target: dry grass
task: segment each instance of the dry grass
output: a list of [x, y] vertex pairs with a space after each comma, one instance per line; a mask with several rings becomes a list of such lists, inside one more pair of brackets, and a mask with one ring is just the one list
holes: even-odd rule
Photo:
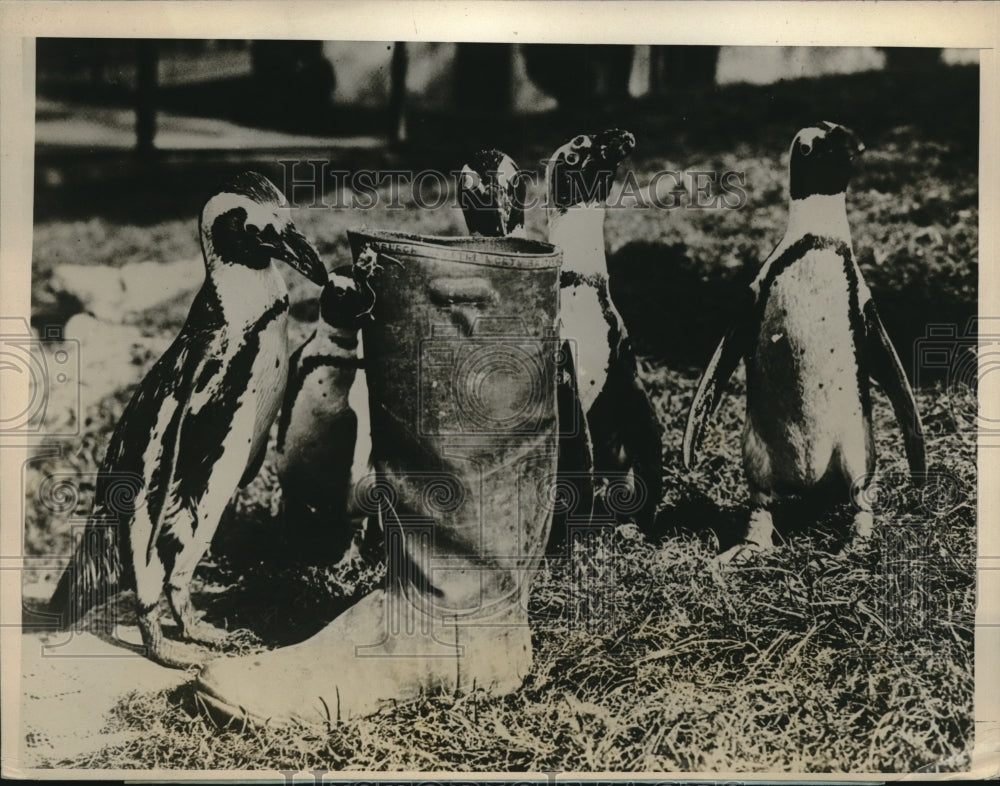
[[[828, 549], [847, 519], [840, 510], [829, 515], [813, 530], [795, 532], [773, 553], [748, 566], [721, 571], [714, 565], [714, 538], [683, 535], [650, 544], [628, 525], [568, 558], [548, 560], [536, 578], [532, 598], [536, 666], [518, 693], [501, 699], [486, 695], [436, 696], [386, 709], [375, 718], [346, 723], [321, 734], [284, 730], [220, 730], [198, 715], [189, 686], [170, 692], [128, 695], [108, 721], [115, 730], [143, 730], [132, 742], [86, 758], [52, 763], [70, 767], [511, 771], [713, 771], [888, 772], [963, 769], [972, 740], [975, 525], [975, 468], [972, 452], [957, 434], [938, 440], [933, 451], [943, 478], [961, 487], [950, 503], [903, 486], [883, 515], [870, 551], [835, 560]], [[295, 569], [294, 558], [236, 576], [209, 613], [227, 618], [231, 628], [248, 621], [272, 647], [312, 631], [276, 631], [269, 614], [319, 624], [378, 577], [378, 568]], [[708, 469], [685, 484], [708, 493], [701, 510], [717, 516], [740, 502], [738, 463], [708, 460]], [[202, 580], [216, 581], [240, 562], [233, 556], [203, 565]], [[920, 396], [924, 410], [933, 409], [941, 392]], [[901, 469], [901, 459], [882, 462], [887, 476]], [[879, 419], [888, 430], [889, 407], [880, 401]], [[711, 437], [730, 427], [723, 416]], [[677, 526], [705, 524], [692, 518]], [[264, 595], [281, 586], [280, 597]]]
[[[536, 665], [519, 692], [501, 699], [481, 693], [427, 697], [324, 732], [219, 729], [198, 715], [190, 689], [127, 695], [107, 721], [112, 728], [140, 732], [132, 742], [52, 765], [86, 768], [583, 771], [893, 772], [963, 770], [972, 746], [977, 468], [974, 439], [941, 382], [923, 385], [917, 396], [928, 434], [929, 492], [910, 486], [899, 432], [885, 398], [877, 394], [875, 416], [883, 489], [876, 503], [879, 525], [869, 550], [834, 559], [850, 513], [841, 508], [816, 516], [790, 508], [779, 522], [782, 541], [775, 551], [744, 567], [719, 571], [712, 558], [747, 514], [738, 446], [743, 417], [743, 379], [738, 373], [706, 436], [698, 468], [683, 470], [679, 455], [684, 420], [701, 364], [720, 332], [729, 293], [778, 239], [785, 219], [782, 158], [792, 128], [721, 152], [715, 141], [679, 134], [677, 160], [639, 159], [636, 171], [707, 165], [747, 170], [749, 207], [740, 211], [617, 212], [607, 228], [620, 290], [631, 296], [624, 311], [645, 353], [643, 374], [665, 429], [663, 502], [659, 539], [647, 540], [628, 524], [541, 567], [531, 598]], [[900, 124], [865, 139], [875, 156], [852, 190], [850, 217], [862, 265], [906, 364], [924, 325], [975, 313], [977, 236], [975, 160]], [[237, 497], [199, 574], [209, 620], [254, 631], [245, 647], [272, 647], [304, 638], [380, 578], [378, 562], [330, 565], [300, 546], [309, 536], [284, 525], [275, 504], [277, 485], [267, 464], [261, 476]], [[83, 224], [53, 220], [35, 228], [37, 281], [70, 253], [99, 263], [124, 254], [167, 259], [194, 249], [193, 222], [166, 222], [138, 232], [97, 217]], [[61, 461], [91, 477], [129, 392], [123, 391], [88, 411], [84, 436], [64, 456], [28, 467], [36, 481]], [[299, 223], [329, 261], [348, 258], [344, 229], [359, 222], [349, 211], [300, 211]], [[406, 210], [367, 216], [370, 224], [431, 233], [458, 231], [458, 212]], [[31, 554], [64, 553], [68, 534], [60, 521], [28, 505], [27, 542]], [[166, 335], [178, 328], [186, 306], [179, 302], [145, 318], [149, 331]], [[269, 562], [259, 565], [259, 543], [268, 543]], [[752, 103], [760, 92], [734, 90]], [[296, 281], [293, 300], [307, 291]]]

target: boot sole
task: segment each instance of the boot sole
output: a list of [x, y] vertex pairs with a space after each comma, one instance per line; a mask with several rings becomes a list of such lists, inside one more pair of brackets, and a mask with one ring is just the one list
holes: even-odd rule
[[303, 724], [298, 724], [290, 718], [265, 718], [248, 712], [241, 706], [229, 703], [209, 692], [203, 685], [196, 683], [194, 697], [201, 714], [209, 718], [216, 727], [222, 729], [238, 729], [243, 732], [249, 729], [282, 728]]

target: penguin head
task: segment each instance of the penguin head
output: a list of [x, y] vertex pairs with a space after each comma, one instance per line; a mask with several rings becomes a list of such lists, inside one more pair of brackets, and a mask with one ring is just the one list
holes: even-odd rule
[[357, 329], [359, 322], [358, 316], [363, 309], [360, 294], [353, 278], [335, 271], [324, 286], [320, 296], [320, 313], [322, 320], [332, 327], [352, 330]]
[[549, 206], [561, 212], [572, 206], [601, 204], [607, 200], [619, 163], [635, 148], [635, 136], [626, 130], [610, 129], [596, 134], [580, 134], [557, 149], [547, 163], [546, 172]]
[[207, 263], [211, 266], [218, 263], [241, 266], [256, 270], [266, 269], [274, 259], [283, 261], [320, 286], [327, 282], [327, 272], [314, 247], [294, 226], [285, 198], [272, 182], [258, 173], [248, 171], [237, 176], [207, 201], [200, 216], [200, 230]]
[[789, 170], [791, 199], [801, 199], [818, 194], [831, 195], [845, 192], [852, 172], [854, 158], [864, 150], [864, 146], [849, 128], [827, 121], [799, 130], [791, 145]]
[[458, 192], [467, 227], [470, 233], [499, 237], [509, 235], [524, 226], [524, 209], [526, 198], [527, 184], [524, 176], [511, 158], [498, 149], [478, 151], [468, 163], [464, 165], [458, 177]]

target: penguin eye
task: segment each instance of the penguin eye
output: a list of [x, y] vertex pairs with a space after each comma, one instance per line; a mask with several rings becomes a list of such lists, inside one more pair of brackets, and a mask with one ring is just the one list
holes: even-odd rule
[[261, 226], [248, 222], [244, 227], [247, 234], [252, 238], [265, 243], [272, 243], [278, 240], [279, 233], [276, 227], [273, 223], [267, 223]]
[[571, 146], [574, 148], [582, 148], [590, 146], [590, 142], [589, 138], [585, 135], [579, 135], [571, 141]]
[[803, 156], [809, 156], [813, 150], [813, 146], [811, 142], [801, 142], [799, 148], [800, 151]]
[[580, 155], [574, 151], [570, 151], [565, 154], [564, 159], [567, 164], [571, 166], [574, 166], [579, 163], [580, 159]]

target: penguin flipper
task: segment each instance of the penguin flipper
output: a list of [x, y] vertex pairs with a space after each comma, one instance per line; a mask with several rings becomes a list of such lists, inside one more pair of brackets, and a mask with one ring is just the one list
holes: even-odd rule
[[267, 450], [267, 440], [264, 440], [257, 452], [248, 463], [246, 468], [239, 482], [239, 488], [243, 488], [251, 482], [258, 474], [264, 462]]
[[872, 378], [882, 386], [889, 398], [904, 436], [904, 443], [910, 468], [916, 483], [920, 483], [926, 470], [925, 449], [923, 431], [913, 392], [896, 352], [878, 314], [874, 301], [869, 300], [864, 307], [867, 343], [867, 353]]
[[708, 424], [708, 419], [718, 405], [725, 386], [744, 354], [747, 335], [741, 322], [727, 332], [720, 341], [701, 378], [689, 411], [683, 440], [682, 453], [685, 468], [691, 468], [694, 463], [694, 454], [700, 444]]
[[642, 485], [636, 494], [642, 494], [644, 498], [640, 510], [636, 515], [636, 522], [644, 532], [652, 532], [655, 513], [661, 500], [663, 489], [663, 429], [649, 395], [639, 378], [635, 378], [631, 398], [635, 407], [629, 441], [628, 450], [634, 473]]
[[663, 429], [646, 389], [636, 371], [636, 360], [628, 346], [628, 356], [624, 355], [610, 368], [606, 387], [598, 396], [588, 414], [593, 450], [595, 475], [632, 473], [632, 499], [626, 504], [630, 514], [644, 533], [651, 534], [655, 511], [662, 495], [662, 439]]
[[587, 420], [578, 393], [575, 368], [569, 347], [564, 345], [561, 355], [563, 364], [559, 372], [556, 395], [559, 429], [557, 468], [556, 475], [561, 504], [557, 505], [553, 513], [546, 553], [555, 554], [559, 545], [563, 545], [567, 535], [566, 525], [571, 514], [577, 520], [589, 521], [593, 515], [594, 501], [594, 469], [593, 446]]
[[279, 453], [283, 451], [285, 440], [290, 423], [295, 400], [299, 393], [304, 381], [304, 376], [299, 371], [302, 361], [302, 357], [308, 345], [316, 339], [317, 331], [314, 330], [312, 334], [290, 355], [287, 376], [287, 381], [278, 419], [278, 427], [276, 449]]

